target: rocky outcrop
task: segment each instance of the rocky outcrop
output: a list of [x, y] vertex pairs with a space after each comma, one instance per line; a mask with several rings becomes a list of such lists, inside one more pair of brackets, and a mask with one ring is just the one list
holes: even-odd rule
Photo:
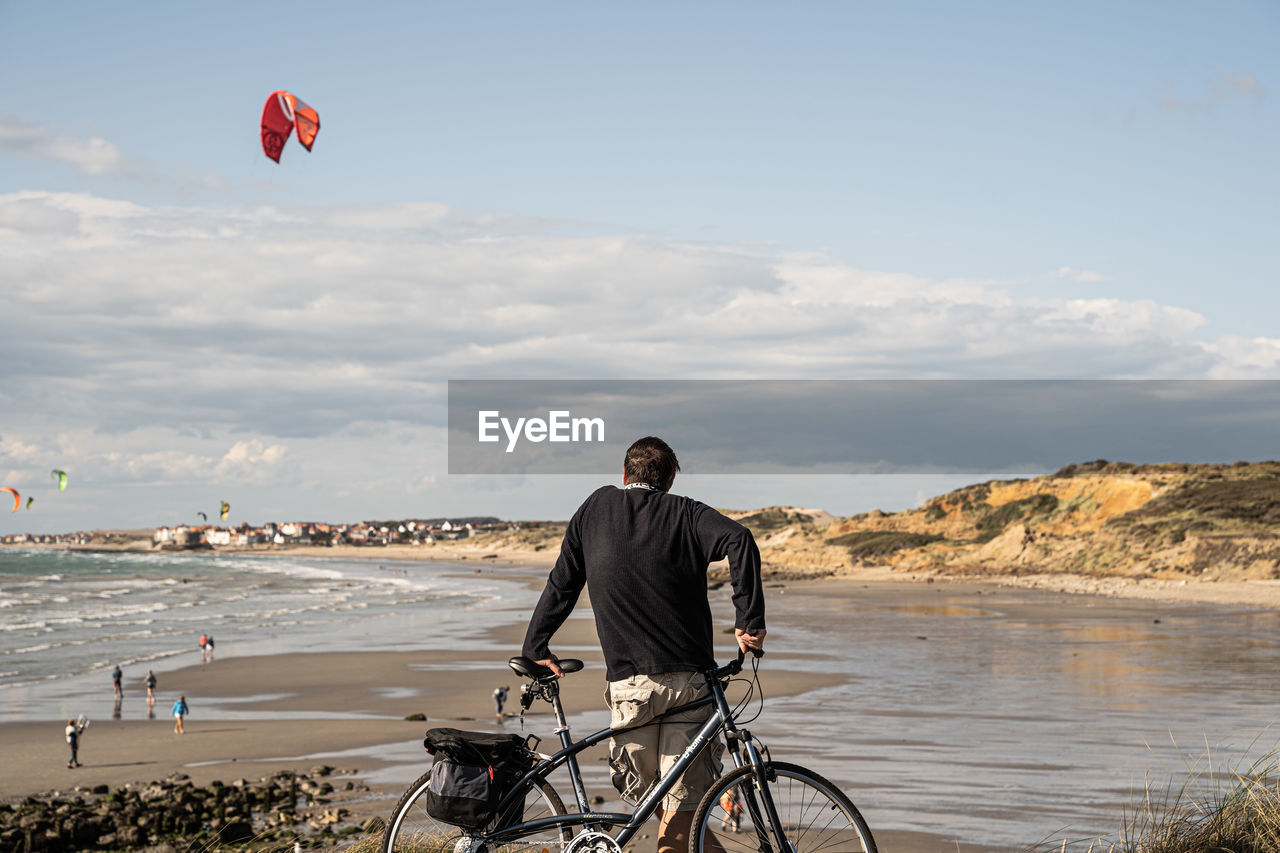
[[[320, 766], [303, 775], [286, 771], [254, 781], [242, 779], [228, 785], [216, 781], [205, 787], [197, 787], [182, 773], [144, 785], [130, 784], [112, 791], [105, 786], [31, 797], [0, 808], [0, 853], [59, 853], [84, 850], [147, 850], [151, 853], [165, 853], [230, 845], [264, 849], [292, 849], [297, 842], [303, 846], [330, 846], [338, 836], [358, 834], [362, 827], [344, 826], [350, 813], [334, 800], [369, 790], [349, 779], [334, 780], [332, 767]], [[347, 777], [356, 771], [341, 771]]]

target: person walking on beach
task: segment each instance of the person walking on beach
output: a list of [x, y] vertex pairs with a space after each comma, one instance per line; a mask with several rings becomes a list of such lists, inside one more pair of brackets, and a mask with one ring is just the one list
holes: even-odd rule
[[721, 830], [729, 826], [734, 833], [740, 832], [741, 816], [744, 809], [738, 787], [734, 785], [720, 797], [720, 805], [725, 814], [721, 822]]
[[156, 700], [154, 692], [157, 680], [153, 672], [149, 669], [145, 678], [145, 684], [147, 692], [147, 706], [154, 706]]
[[180, 734], [184, 734], [183, 720], [185, 715], [190, 712], [184, 695], [180, 695], [173, 705], [172, 711], [175, 721], [174, 732]]
[[208, 639], [207, 635], [202, 633], [198, 642], [201, 655], [201, 662], [205, 663], [207, 659], [207, 649]]
[[502, 720], [503, 709], [509, 690], [509, 686], [504, 685], [496, 688], [493, 693], [493, 697], [496, 709], [496, 717]]
[[[563, 676], [548, 643], [572, 611], [585, 585], [588, 590], [606, 665], [606, 700], [611, 710], [611, 729], [641, 725], [640, 729], [616, 735], [609, 743], [614, 783], [626, 801], [637, 803], [687, 746], [712, 711], [708, 705], [652, 727], [642, 725], [672, 707], [694, 701], [708, 693], [702, 671], [714, 666], [713, 625], [706, 584], [707, 564], [728, 556], [735, 609], [735, 638], [741, 651], [761, 650], [766, 635], [759, 552], [750, 530], [702, 503], [669, 493], [680, 466], [673, 450], [660, 438], [649, 436], [632, 443], [623, 460], [623, 487], [603, 486], [590, 495], [569, 521], [558, 557], [528, 626], [522, 654]], [[713, 750], [703, 750], [659, 806], [658, 850], [662, 853], [681, 853], [686, 849], [695, 806], [720, 772], [721, 764]]]
[[78, 750], [80, 737], [84, 729], [87, 725], [87, 721], [81, 722], [76, 720], [68, 719], [65, 731], [65, 737], [70, 749], [70, 757], [67, 765], [68, 769], [81, 767], [81, 765], [78, 759]]
[[211, 634], [206, 637], [206, 645], [209, 662], [212, 662], [214, 658], [214, 640]]
[[122, 685], [123, 673], [118, 663], [114, 669], [112, 676], [113, 684], [113, 696], [117, 699], [122, 698]]

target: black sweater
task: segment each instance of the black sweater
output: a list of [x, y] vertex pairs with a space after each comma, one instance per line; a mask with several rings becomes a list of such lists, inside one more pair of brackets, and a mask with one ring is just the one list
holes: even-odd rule
[[606, 485], [589, 496], [569, 522], [559, 556], [529, 624], [521, 654], [536, 661], [550, 657], [548, 642], [573, 609], [583, 587], [587, 585], [610, 682], [634, 675], [689, 670], [697, 671], [713, 666], [713, 629], [706, 584], [707, 564], [728, 556], [736, 615], [735, 627], [754, 632], [765, 627], [759, 553], [751, 531], [694, 499], [645, 488], [621, 489]]

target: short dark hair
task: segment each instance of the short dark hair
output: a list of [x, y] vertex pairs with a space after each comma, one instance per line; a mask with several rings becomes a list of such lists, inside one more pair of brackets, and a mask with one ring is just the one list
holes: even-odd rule
[[663, 491], [667, 491], [680, 467], [676, 454], [667, 443], [655, 436], [647, 436], [636, 441], [628, 448], [624, 461], [624, 474], [628, 483], [642, 483]]

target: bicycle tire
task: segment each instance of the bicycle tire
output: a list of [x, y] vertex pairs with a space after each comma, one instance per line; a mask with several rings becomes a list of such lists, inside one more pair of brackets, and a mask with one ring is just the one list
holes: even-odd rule
[[[380, 853], [460, 853], [458, 843], [492, 828], [493, 824], [475, 832], [437, 820], [427, 813], [421, 799], [430, 782], [431, 772], [426, 772], [409, 786], [398, 802], [385, 828]], [[552, 828], [537, 835], [531, 835], [493, 847], [486, 846], [487, 853], [519, 853], [527, 849], [558, 851], [571, 837], [569, 830]], [[567, 813], [562, 799], [548, 781], [527, 788], [523, 820]]]
[[[758, 793], [754, 766], [733, 769], [716, 780], [697, 806], [689, 839], [691, 853], [715, 850], [713, 839], [728, 853], [878, 853], [869, 826], [852, 802], [840, 789], [818, 774], [801, 766], [782, 762], [766, 763], [767, 786], [787, 841], [787, 848], [778, 852], [775, 833]], [[738, 832], [732, 831], [731, 815], [720, 800], [735, 791], [743, 804], [738, 814]]]

